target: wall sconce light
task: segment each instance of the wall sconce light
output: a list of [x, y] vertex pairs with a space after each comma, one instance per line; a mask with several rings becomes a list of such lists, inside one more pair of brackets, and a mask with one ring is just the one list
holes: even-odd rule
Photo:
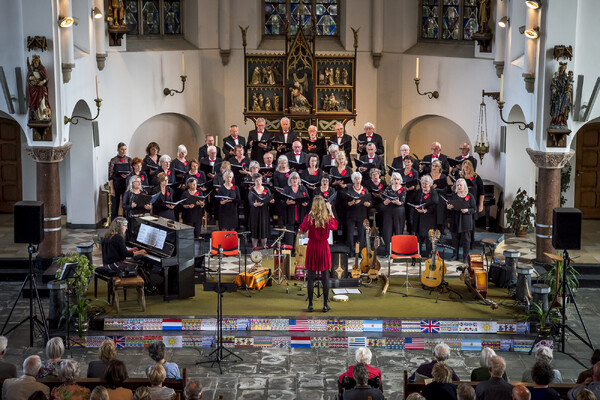
[[414, 79], [416, 87], [417, 93], [422, 96], [427, 95], [429, 99], [436, 98], [436, 100], [439, 96], [439, 92], [437, 91], [421, 93], [419, 90], [419, 85], [420, 81], [419, 74], [419, 59], [417, 56], [416, 61], [416, 75]]
[[505, 16], [498, 21], [498, 25], [503, 28], [506, 28], [509, 24], [510, 23], [510, 19]]
[[525, 30], [525, 25], [521, 26], [518, 29], [520, 34], [524, 34]]
[[70, 118], [66, 116], [64, 116], [64, 124], [67, 125], [68, 123], [72, 123], [73, 125], [77, 125], [79, 119], [83, 119], [89, 121], [95, 121], [99, 116], [102, 101], [103, 100], [99, 98], [98, 89], [98, 80], [96, 75], [96, 97], [94, 100], [96, 104], [97, 108], [97, 113], [95, 117], [91, 118], [84, 117], [82, 116], [78, 116], [72, 115]]
[[93, 19], [101, 19], [103, 18], [103, 14], [101, 11], [98, 7], [93, 7], [91, 16], [92, 14]]
[[185, 74], [184, 53], [183, 51], [181, 54], [182, 66], [182, 70], [180, 78], [181, 78], [182, 83], [182, 87], [181, 91], [180, 91], [173, 89], [165, 88], [164, 87], [163, 92], [165, 96], [169, 95], [172, 96], [176, 93], [183, 93], [185, 89], [185, 84], [187, 76]]
[[525, 2], [527, 6], [528, 7], [532, 9], [539, 9], [541, 6], [541, 0], [526, 0]]
[[530, 39], [537, 39], [539, 36], [539, 27], [531, 27], [533, 28], [526, 29], [524, 32], [525, 36], [529, 38]]
[[79, 21], [79, 19], [75, 17], [69, 16], [59, 16], [59, 18], [58, 22], [60, 27], [63, 28], [68, 28], [72, 26], [73, 25], [78, 25]]
[[505, 103], [503, 100], [503, 73], [501, 76], [501, 83], [500, 94], [498, 102], [497, 102], [499, 110], [501, 120], [505, 123], [508, 124], [517, 124], [517, 125], [520, 130], [524, 130], [528, 129], [533, 130], [534, 126], [533, 121], [529, 123], [522, 122], [516, 121], [506, 121], [503, 117], [503, 108]]

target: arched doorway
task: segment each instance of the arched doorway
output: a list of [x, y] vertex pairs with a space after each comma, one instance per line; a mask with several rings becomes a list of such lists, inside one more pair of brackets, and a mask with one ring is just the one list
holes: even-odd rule
[[14, 204], [22, 199], [22, 179], [21, 156], [21, 137], [22, 131], [20, 125], [13, 119], [0, 115], [0, 174], [2, 182], [0, 193], [0, 212], [5, 213], [12, 213]]
[[403, 143], [407, 143], [411, 147], [411, 152], [416, 154], [421, 158], [425, 155], [431, 153], [431, 146], [432, 142], [437, 141], [442, 144], [442, 152], [448, 156], [453, 158], [459, 154], [459, 148], [461, 143], [466, 142], [472, 145], [469, 137], [462, 127], [450, 119], [436, 115], [425, 115], [416, 118], [410, 121], [402, 128], [401, 133], [396, 139], [393, 146], [394, 156], [398, 156], [400, 147]]
[[596, 219], [600, 218], [600, 117], [581, 127], [576, 135], [575, 188], [575, 207], [581, 210], [583, 214], [583, 218], [590, 219]]
[[[64, 184], [67, 210], [67, 223], [69, 227], [78, 228], [94, 228], [98, 219], [97, 214], [97, 208], [99, 188], [96, 182], [96, 175], [95, 171], [92, 122], [80, 118], [77, 124], [69, 124], [69, 140], [72, 144], [71, 149], [66, 157], [65, 162], [61, 164], [61, 180]], [[72, 115], [77, 115], [91, 118], [90, 108], [85, 101], [79, 100], [73, 109]]]

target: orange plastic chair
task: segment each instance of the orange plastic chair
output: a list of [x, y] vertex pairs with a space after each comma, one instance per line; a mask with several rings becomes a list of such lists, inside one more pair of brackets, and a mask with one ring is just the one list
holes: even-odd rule
[[391, 248], [390, 255], [388, 259], [388, 276], [390, 276], [391, 268], [391, 263], [395, 260], [406, 261], [406, 279], [403, 285], [407, 288], [412, 287], [408, 279], [408, 270], [409, 266], [408, 262], [414, 260], [419, 262], [419, 276], [421, 273], [421, 257], [419, 251], [419, 246], [417, 237], [413, 235], [394, 235], [391, 240]]
[[238, 257], [238, 273], [241, 273], [241, 255], [239, 238], [236, 231], [216, 231], [211, 233], [210, 246], [210, 250], [208, 254], [208, 267], [210, 270], [210, 262], [211, 258], [219, 258], [219, 247], [222, 247], [222, 257]]

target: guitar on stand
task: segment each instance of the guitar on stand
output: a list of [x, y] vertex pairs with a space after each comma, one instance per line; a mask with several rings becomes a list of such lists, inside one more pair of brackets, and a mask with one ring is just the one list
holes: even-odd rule
[[352, 279], [357, 279], [361, 278], [361, 271], [359, 262], [358, 258], [360, 251], [360, 247], [359, 242], [355, 242], [355, 262], [352, 268], [351, 275]]
[[[368, 219], [365, 219], [363, 223], [366, 234], [366, 247], [361, 251], [362, 258], [360, 268], [361, 272], [367, 275], [370, 283], [378, 278], [380, 274], [384, 281], [384, 286], [381, 294], [385, 294], [389, 285], [389, 278], [383, 273], [381, 273], [381, 264], [377, 258], [376, 253], [381, 241], [378, 230], [375, 226], [371, 229]], [[373, 250], [371, 250], [370, 239], [371, 235], [375, 237], [373, 246]]]
[[425, 288], [436, 288], [441, 285], [444, 280], [443, 278], [446, 272], [444, 260], [440, 258], [437, 249], [437, 242], [441, 235], [439, 230], [430, 229], [428, 233], [432, 246], [432, 250], [431, 257], [426, 262], [426, 267], [421, 276], [421, 282]]

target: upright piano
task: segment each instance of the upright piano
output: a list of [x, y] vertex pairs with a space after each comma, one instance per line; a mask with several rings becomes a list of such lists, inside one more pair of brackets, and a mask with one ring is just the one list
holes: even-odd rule
[[143, 256], [145, 261], [161, 268], [164, 279], [164, 300], [183, 299], [195, 296], [194, 275], [194, 227], [160, 217], [145, 216], [133, 218], [130, 228], [130, 240], [127, 245], [147, 250], [147, 254]]

